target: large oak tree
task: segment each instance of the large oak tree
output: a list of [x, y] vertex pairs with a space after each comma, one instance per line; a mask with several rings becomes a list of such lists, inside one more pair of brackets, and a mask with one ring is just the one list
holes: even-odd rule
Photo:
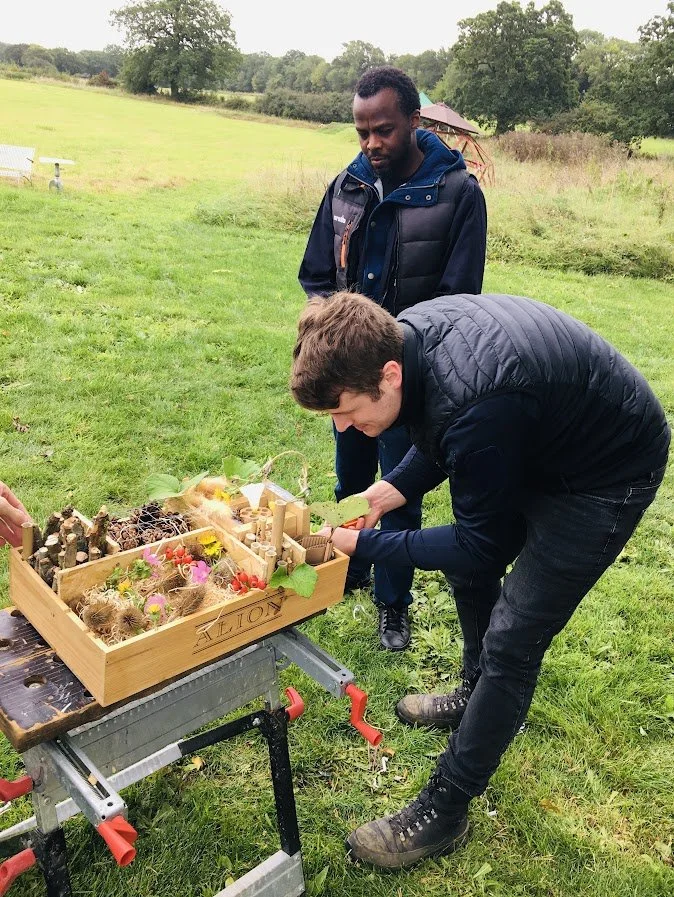
[[571, 107], [577, 102], [577, 88], [573, 75], [572, 60], [578, 46], [578, 38], [571, 17], [558, 0], [551, 1], [538, 11], [532, 1], [524, 8], [517, 2], [500, 2], [496, 9], [459, 22], [460, 35], [452, 50], [453, 60], [443, 83], [448, 94], [444, 97], [451, 105], [455, 104], [462, 114], [482, 122], [493, 122], [499, 134], [533, 118], [548, 116]]
[[178, 98], [192, 91], [214, 86], [238, 63], [239, 57], [229, 13], [213, 0], [142, 0], [129, 3], [111, 13], [111, 22], [126, 34], [126, 44], [131, 57], [128, 71], [134, 71], [133, 54], [141, 54], [147, 77], [169, 86], [172, 97]]

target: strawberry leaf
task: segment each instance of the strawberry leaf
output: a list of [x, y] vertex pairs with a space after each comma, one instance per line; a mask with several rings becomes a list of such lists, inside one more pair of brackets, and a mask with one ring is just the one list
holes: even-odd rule
[[172, 497], [176, 497], [180, 494], [181, 484], [177, 477], [163, 474], [153, 474], [147, 479], [148, 497], [151, 500], [162, 500]]
[[183, 479], [182, 482], [172, 475], [162, 474], [154, 474], [149, 477], [147, 481], [148, 495], [149, 500], [161, 501], [171, 498], [179, 497], [189, 489], [195, 486], [208, 475], [207, 470], [194, 477]]
[[356, 496], [350, 496], [339, 502], [317, 502], [313, 503], [309, 506], [309, 510], [313, 513], [322, 518], [333, 527], [337, 527], [346, 522], [357, 518], [366, 515], [369, 510], [369, 504], [366, 498]]
[[290, 575], [283, 569], [277, 569], [272, 575], [269, 585], [276, 588], [281, 587], [293, 590], [302, 597], [309, 598], [313, 594], [318, 578], [318, 573], [310, 564], [303, 563], [294, 568]]
[[228, 456], [223, 459], [222, 466], [222, 473], [229, 482], [245, 481], [259, 476], [261, 471], [260, 465], [253, 461], [243, 459], [237, 456]]

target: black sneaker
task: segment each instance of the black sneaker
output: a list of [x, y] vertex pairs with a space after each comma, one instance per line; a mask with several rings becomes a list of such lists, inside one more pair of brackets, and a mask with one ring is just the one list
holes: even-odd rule
[[388, 605], [382, 604], [378, 606], [379, 612], [379, 631], [380, 643], [383, 648], [393, 651], [401, 651], [407, 648], [410, 642], [410, 626], [407, 606]]
[[441, 729], [456, 729], [460, 723], [476, 683], [464, 677], [460, 685], [450, 694], [438, 695], [425, 695], [421, 694], [409, 695], [400, 700], [396, 707], [396, 714], [400, 720], [409, 725], [430, 726]]
[[359, 589], [366, 589], [370, 588], [372, 584], [372, 580], [370, 575], [360, 576], [355, 576], [347, 573], [344, 591], [345, 596]]
[[442, 791], [441, 798], [449, 793], [436, 772], [416, 799], [398, 813], [360, 826], [347, 837], [346, 845], [351, 857], [384, 868], [402, 868], [410, 866], [426, 858], [449, 854], [465, 844], [468, 836], [467, 802], [442, 809], [438, 808], [438, 793]]

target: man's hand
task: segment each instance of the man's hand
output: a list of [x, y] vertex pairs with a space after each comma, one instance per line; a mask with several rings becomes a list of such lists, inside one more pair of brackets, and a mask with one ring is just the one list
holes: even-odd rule
[[30, 516], [23, 505], [5, 483], [0, 482], [0, 546], [8, 543], [16, 547], [20, 547], [22, 540], [22, 523], [31, 522]]
[[406, 504], [406, 499], [398, 490], [386, 481], [381, 480], [359, 495], [367, 499], [371, 508], [364, 517], [360, 517], [353, 526], [332, 528], [327, 526], [320, 530], [318, 534], [332, 539], [334, 546], [349, 557], [355, 552], [358, 540], [359, 531], [366, 528], [374, 528], [384, 514]]
[[331, 532], [329, 528], [321, 531], [321, 534], [331, 538], [334, 546], [336, 548], [343, 553], [350, 556], [355, 552], [359, 534], [359, 530], [363, 528], [362, 522], [362, 518], [360, 518], [355, 528], [351, 528], [337, 527]]
[[370, 510], [364, 518], [363, 528], [374, 528], [383, 515], [406, 504], [407, 500], [397, 489], [385, 480], [380, 480], [359, 495], [367, 499], [370, 505]]

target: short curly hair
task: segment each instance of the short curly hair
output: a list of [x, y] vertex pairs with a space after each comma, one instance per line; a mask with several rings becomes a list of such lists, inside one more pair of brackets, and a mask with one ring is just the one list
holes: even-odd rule
[[396, 91], [399, 99], [399, 105], [402, 113], [407, 116], [411, 116], [421, 105], [418, 91], [413, 81], [401, 70], [392, 66], [378, 66], [370, 69], [364, 73], [356, 84], [355, 94], [364, 99], [370, 98], [386, 88], [390, 88]]

